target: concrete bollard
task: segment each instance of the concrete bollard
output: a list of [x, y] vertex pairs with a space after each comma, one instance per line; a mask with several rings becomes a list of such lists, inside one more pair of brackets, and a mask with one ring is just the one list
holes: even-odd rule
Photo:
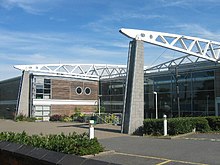
[[92, 139], [94, 138], [94, 125], [93, 127], [94, 123], [94, 120], [89, 120], [89, 138]]
[[164, 136], [167, 136], [167, 117], [164, 113], [163, 118], [164, 116]]

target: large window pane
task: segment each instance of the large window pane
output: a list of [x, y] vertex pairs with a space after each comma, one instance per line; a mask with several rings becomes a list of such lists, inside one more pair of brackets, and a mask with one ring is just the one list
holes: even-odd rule
[[34, 77], [34, 82], [33, 97], [37, 99], [49, 99], [51, 95], [50, 92], [51, 94], [51, 80], [49, 79], [44, 79], [40, 77], [36, 77], [35, 79]]

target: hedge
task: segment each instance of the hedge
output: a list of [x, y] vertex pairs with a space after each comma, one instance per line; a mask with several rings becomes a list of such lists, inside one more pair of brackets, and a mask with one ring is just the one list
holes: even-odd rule
[[149, 135], [162, 135], [163, 133], [163, 119], [145, 119], [143, 123], [143, 133]]
[[209, 117], [205, 117], [208, 122], [209, 125], [212, 131], [220, 131], [220, 116], [211, 116]]
[[187, 133], [192, 131], [193, 129], [194, 127], [195, 129], [194, 122], [191, 118], [170, 118], [172, 119], [168, 119], [168, 134], [171, 135], [175, 135]]
[[[210, 128], [209, 123], [207, 119], [203, 117], [185, 117], [181, 118], [172, 118], [168, 119], [168, 134], [171, 135], [175, 135], [187, 133], [192, 132], [193, 129], [196, 128], [196, 131], [201, 132], [206, 132], [210, 131]], [[152, 135], [163, 135], [163, 119], [145, 119], [143, 123], [143, 130], [142, 128], [143, 134]], [[209, 121], [213, 123], [213, 120], [211, 120]], [[220, 128], [220, 127], [216, 127], [219, 128]]]
[[84, 155], [96, 154], [103, 151], [104, 149], [100, 143], [98, 142], [97, 138], [91, 139], [90, 140], [87, 133], [80, 134], [76, 134], [76, 132], [74, 132], [68, 135], [64, 135], [63, 133], [56, 135], [41, 135], [43, 134], [30, 136], [25, 132], [20, 133], [8, 132], [1, 132], [0, 135], [0, 141], [7, 141], [22, 144], [29, 145], [35, 147], [42, 148], [58, 152], [62, 152], [67, 154]]
[[192, 118], [194, 126], [195, 129], [196, 127], [196, 131], [201, 132], [207, 132], [211, 130], [208, 122], [206, 118], [202, 117], [196, 117]]

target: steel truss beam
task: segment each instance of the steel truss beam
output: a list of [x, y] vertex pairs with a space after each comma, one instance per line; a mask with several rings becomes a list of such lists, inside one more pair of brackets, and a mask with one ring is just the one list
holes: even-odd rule
[[186, 55], [188, 56], [184, 56], [171, 60], [157, 65], [146, 69], [145, 70], [144, 69], [145, 73], [152, 72], [150, 73], [155, 72], [157, 72], [166, 71], [171, 68], [173, 67], [177, 67], [183, 64], [193, 64], [197, 65], [195, 64], [200, 61], [204, 61], [205, 60], [198, 57], [192, 56]]
[[196, 37], [186, 36], [175, 34], [151, 31], [141, 30], [131, 29], [127, 29], [121, 28], [120, 32], [130, 38], [139, 40], [155, 45], [163, 47], [190, 55], [208, 60], [216, 62], [218, 61], [219, 63], [220, 47], [220, 43], [218, 42], [202, 39]]
[[76, 78], [81, 78], [94, 80], [98, 80], [104, 78], [111, 78], [115, 77], [124, 76], [126, 75], [126, 69], [127, 71], [126, 65], [115, 65], [95, 64], [40, 64], [38, 65], [15, 65], [14, 68], [24, 71], [29, 71], [35, 73], [44, 73], [52, 75], [68, 76]]

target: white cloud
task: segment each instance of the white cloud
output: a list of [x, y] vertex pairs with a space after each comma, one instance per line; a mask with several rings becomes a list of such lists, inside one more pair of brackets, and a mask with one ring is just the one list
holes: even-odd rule
[[218, 0], [194, 0], [196, 1], [188, 0], [177, 0], [173, 1], [167, 0], [159, 0], [160, 4], [159, 2], [159, 6], [164, 7], [182, 7], [186, 6], [184, 7], [189, 6], [200, 6], [205, 4], [206, 5], [220, 4], [220, 1]]
[[220, 37], [220, 31], [215, 31], [215, 32], [205, 28], [205, 27], [198, 24], [177, 24], [179, 25], [175, 25], [171, 27], [169, 27], [173, 29], [177, 32], [176, 33], [185, 35], [189, 35], [195, 37], [204, 38], [202, 39], [207, 39], [215, 41], [220, 41], [219, 39]]
[[60, 0], [55, 0], [51, 1], [47, 0], [0, 0], [0, 6], [4, 7], [4, 8], [9, 10], [16, 7], [20, 8], [26, 12], [32, 14], [40, 14], [45, 12], [55, 3], [59, 1]]
[[[0, 65], [5, 67], [8, 72], [14, 73], [13, 65], [35, 64], [50, 63], [104, 63], [125, 64], [126, 62], [128, 45], [122, 41], [119, 41], [122, 39], [107, 40], [104, 38], [97, 38], [80, 34], [54, 33], [41, 33], [19, 32], [14, 32], [0, 29], [0, 40], [2, 41], [0, 45]], [[7, 73], [1, 73], [1, 77], [4, 77], [3, 74], [7, 77]], [[1, 72], [5, 72], [2, 69]]]

